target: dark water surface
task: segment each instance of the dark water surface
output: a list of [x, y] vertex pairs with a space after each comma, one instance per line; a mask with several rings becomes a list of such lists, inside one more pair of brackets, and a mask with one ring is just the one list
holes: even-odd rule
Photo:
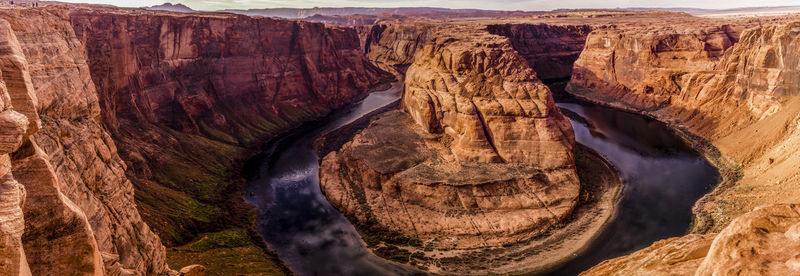
[[[647, 246], [656, 240], [684, 234], [690, 222], [691, 207], [716, 181], [717, 171], [685, 145], [661, 123], [641, 116], [581, 102], [561, 102], [558, 106], [580, 116], [586, 120], [571, 120], [578, 141], [601, 153], [618, 168], [624, 180], [623, 194], [616, 217], [587, 252], [553, 273], [555, 275], [574, 275], [606, 259], [616, 257]], [[244, 192], [245, 199], [259, 210], [258, 230], [270, 246], [291, 269], [299, 275], [407, 275], [421, 272], [380, 259], [367, 251], [354, 228], [337, 210], [330, 205], [320, 190], [318, 174], [319, 160], [310, 143], [321, 134], [342, 126], [400, 98], [402, 86], [398, 84], [386, 91], [373, 93], [360, 103], [335, 113], [319, 124], [278, 141], [260, 157], [254, 158], [245, 173], [249, 179]]]
[[615, 218], [587, 251], [550, 275], [575, 275], [607, 259], [618, 257], [648, 246], [658, 240], [685, 234], [691, 221], [691, 208], [696, 201], [711, 189], [718, 179], [718, 171], [690, 148], [661, 122], [639, 115], [612, 109], [584, 102], [569, 101], [556, 104], [567, 113], [572, 113], [584, 118], [577, 120], [570, 118], [577, 141], [604, 155], [617, 169], [623, 180], [623, 190]]
[[258, 224], [258, 231], [280, 258], [298, 275], [403, 275], [416, 274], [416, 270], [389, 262], [375, 256], [366, 249], [356, 231], [341, 213], [331, 206], [320, 190], [318, 174], [319, 168], [319, 159], [311, 144], [321, 134], [343, 126], [373, 111], [396, 101], [401, 96], [402, 84], [396, 83], [390, 90], [372, 93], [362, 101], [350, 107], [335, 112], [326, 118], [324, 123], [313, 126], [276, 142], [263, 155], [248, 162], [257, 164], [245, 170], [245, 174], [249, 180], [244, 189], [244, 199], [256, 207], [259, 213]]

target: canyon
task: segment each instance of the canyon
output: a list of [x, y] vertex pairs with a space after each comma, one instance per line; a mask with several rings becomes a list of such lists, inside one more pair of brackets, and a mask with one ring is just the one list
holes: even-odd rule
[[[165, 13], [97, 7], [51, 6], [44, 9], [2, 9], [5, 56], [3, 60], [5, 147], [3, 198], [3, 275], [52, 275], [61, 271], [98, 275], [153, 275], [176, 273], [168, 267], [164, 245], [184, 245], [204, 233], [232, 229], [241, 236], [230, 253], [253, 255], [257, 262], [272, 264], [266, 272], [283, 274], [285, 270], [268, 252], [257, 234], [238, 229], [250, 229], [250, 211], [236, 191], [238, 161], [259, 144], [306, 121], [312, 120], [363, 96], [368, 89], [393, 77], [370, 64], [361, 54], [358, 37], [353, 29], [326, 27], [321, 24], [253, 18], [228, 14], [186, 17]], [[264, 33], [261, 40], [233, 39], [253, 36], [256, 31]], [[213, 251], [217, 256], [227, 250], [224, 246]], [[198, 261], [194, 254], [188, 261]]]
[[[546, 273], [584, 254], [615, 218], [626, 182], [625, 168], [598, 150], [577, 142], [575, 124], [583, 122], [594, 137], [610, 137], [555, 98], [574, 98], [659, 120], [719, 171], [719, 183], [694, 204], [686, 235], [648, 242], [637, 251], [599, 263], [581, 275], [634, 274], [795, 274], [799, 272], [798, 152], [800, 16], [705, 18], [667, 11], [623, 11], [505, 12], [462, 10], [371, 11], [367, 14], [325, 14], [296, 21], [220, 12], [165, 11], [54, 3], [42, 8], [0, 8], [0, 232], [0, 275], [105, 275], [282, 274], [304, 273], [271, 249], [276, 237], [266, 237], [259, 217], [269, 216], [277, 187], [248, 188], [242, 171], [254, 156], [297, 136], [317, 168], [302, 172], [319, 181], [313, 203], [330, 207], [322, 212], [338, 214], [357, 253], [372, 258], [365, 267], [386, 266], [392, 274], [434, 273], [439, 274]], [[335, 118], [368, 96], [386, 97], [346, 123]], [[298, 137], [332, 119], [337, 128]], [[275, 168], [278, 158], [267, 154], [265, 165]], [[276, 219], [281, 228], [304, 227]]]

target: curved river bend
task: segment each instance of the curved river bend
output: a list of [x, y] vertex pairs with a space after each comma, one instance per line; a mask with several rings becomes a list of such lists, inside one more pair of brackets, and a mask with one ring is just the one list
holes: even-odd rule
[[[570, 114], [577, 141], [602, 154], [617, 167], [625, 184], [615, 218], [586, 252], [550, 274], [557, 275], [574, 275], [604, 260], [626, 254], [649, 245], [656, 240], [684, 234], [690, 222], [692, 205], [717, 181], [717, 171], [687, 146], [661, 123], [639, 115], [619, 111], [587, 103], [573, 102], [558, 102], [558, 107]], [[376, 257], [365, 248], [357, 232], [344, 216], [329, 204], [319, 187], [319, 158], [310, 144], [321, 134], [343, 126], [399, 99], [403, 85], [397, 82], [390, 90], [372, 93], [362, 101], [327, 117], [323, 123], [276, 141], [264, 154], [251, 160], [245, 174], [249, 178], [243, 193], [246, 200], [259, 210], [258, 231], [277, 254], [297, 275], [402, 275], [423, 274], [423, 272]]]

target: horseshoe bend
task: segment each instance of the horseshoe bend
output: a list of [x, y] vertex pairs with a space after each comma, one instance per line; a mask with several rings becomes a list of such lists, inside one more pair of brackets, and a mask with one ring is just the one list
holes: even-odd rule
[[0, 4], [0, 271], [0, 275], [468, 275], [800, 275], [800, 204], [797, 151], [800, 78], [800, 8], [787, 6], [727, 9], [659, 8], [604, 9], [575, 9], [568, 0], [552, 11], [511, 11], [513, 3], [497, 3], [497, 10], [432, 8], [278, 8], [200, 3], [191, 2], [136, 8], [52, 2], [20, 1]]

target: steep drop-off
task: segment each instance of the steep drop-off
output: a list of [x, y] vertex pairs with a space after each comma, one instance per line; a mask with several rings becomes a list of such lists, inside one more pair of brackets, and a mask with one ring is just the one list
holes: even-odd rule
[[68, 272], [80, 275], [125, 274], [162, 274], [168, 271], [165, 261], [164, 247], [141, 218], [135, 206], [132, 186], [124, 174], [125, 166], [116, 151], [115, 144], [99, 122], [100, 110], [94, 85], [90, 77], [85, 50], [77, 39], [68, 20], [67, 9], [54, 8], [45, 10], [33, 9], [0, 10], [0, 27], [2, 55], [0, 59], [4, 94], [2, 119], [4, 148], [2, 214], [5, 218], [0, 221], [3, 263], [0, 268], [3, 275], [57, 275]]
[[718, 234], [695, 234], [659, 241], [649, 247], [629, 255], [605, 261], [580, 275], [593, 275], [762, 275], [795, 275], [800, 273], [800, 256], [797, 252], [800, 248], [800, 208], [797, 204], [765, 205], [736, 218]]
[[[484, 24], [445, 24], [417, 33], [419, 26], [398, 26], [378, 26], [372, 29], [374, 39], [368, 54], [373, 57], [392, 57], [382, 61], [391, 65], [410, 64], [405, 75], [405, 89], [402, 101], [403, 111], [393, 111], [381, 115], [340, 149], [324, 156], [320, 169], [320, 184], [330, 203], [341, 211], [362, 231], [373, 250], [380, 255], [442, 273], [503, 273], [525, 271], [539, 271], [573, 255], [583, 244], [579, 242], [592, 237], [600, 227], [596, 225], [570, 233], [561, 232], [569, 219], [584, 218], [576, 213], [582, 192], [575, 164], [576, 147], [571, 125], [555, 105], [549, 90], [507, 38], [487, 32]], [[601, 226], [612, 212], [606, 212], [593, 217]], [[395, 259], [403, 252], [411, 256], [408, 260]], [[611, 192], [608, 197], [596, 195], [612, 201], [617, 193]], [[604, 180], [614, 183], [616, 177], [610, 174]], [[557, 233], [557, 241], [547, 238]], [[413, 49], [413, 59], [407, 57]]]
[[[610, 272], [711, 275], [732, 273], [785, 275], [798, 273], [794, 253], [788, 253], [798, 245], [792, 229], [797, 213], [792, 206], [755, 207], [766, 204], [798, 202], [798, 167], [797, 146], [800, 82], [798, 76], [800, 49], [800, 25], [795, 18], [765, 18], [752, 20], [718, 21], [711, 24], [690, 26], [684, 25], [656, 30], [625, 28], [593, 31], [588, 37], [585, 49], [575, 64], [573, 76], [567, 90], [591, 100], [646, 114], [667, 122], [690, 140], [723, 170], [724, 182], [695, 205], [694, 232], [719, 234], [692, 235], [661, 241], [639, 252], [602, 263], [586, 274], [603, 275]], [[712, 147], [705, 146], [707, 140]]]
[[677, 128], [684, 129], [709, 141], [723, 154], [717, 163], [743, 169], [734, 169], [729, 181], [700, 201], [695, 211], [698, 215], [697, 231], [719, 231], [734, 217], [762, 204], [780, 202], [788, 203], [797, 198], [794, 185], [798, 176], [793, 169], [800, 161], [792, 157], [797, 150], [791, 141], [795, 135], [796, 118], [800, 111], [795, 103], [800, 81], [797, 76], [798, 27], [796, 23], [784, 23], [739, 31], [726, 25], [701, 29], [661, 34], [643, 33], [635, 30], [594, 32], [589, 36], [586, 49], [576, 63], [573, 78], [569, 85], [572, 92], [594, 100], [614, 103], [620, 107], [639, 111], [671, 123]]
[[[183, 244], [202, 232], [230, 229], [188, 245], [184, 261], [193, 262], [225, 257], [225, 249], [214, 243], [222, 240], [223, 246], [250, 245], [228, 251], [236, 256], [234, 269], [239, 273], [282, 273], [280, 266], [252, 271], [251, 262], [270, 262], [249, 231], [249, 209], [242, 206], [237, 186], [241, 181], [234, 169], [251, 148], [304, 122], [318, 118], [337, 108], [362, 97], [369, 88], [392, 77], [366, 61], [359, 44], [359, 37], [353, 29], [329, 27], [320, 24], [245, 17], [227, 14], [181, 15], [165, 12], [83, 6], [55, 6], [42, 9], [0, 9], [0, 53], [2, 153], [2, 183], [0, 187], [0, 275], [57, 275], [63, 273], [87, 275], [159, 275], [174, 272], [166, 266], [165, 248], [145, 220], [170, 244]], [[219, 264], [213, 268], [232, 269]]]
[[370, 60], [377, 63], [395, 67], [403, 71], [414, 61], [414, 57], [417, 50], [423, 47], [436, 27], [434, 25], [422, 23], [410, 23], [406, 24], [398, 23], [396, 24], [377, 24], [372, 26], [366, 37], [364, 48], [365, 53]]
[[235, 192], [239, 177], [234, 166], [247, 150], [303, 122], [319, 118], [334, 109], [362, 97], [367, 89], [390, 77], [366, 61], [361, 51], [358, 35], [353, 29], [326, 27], [322, 24], [250, 17], [230, 14], [184, 15], [136, 10], [108, 9], [74, 9], [70, 16], [76, 33], [86, 45], [92, 77], [98, 88], [102, 121], [118, 145], [122, 156], [129, 166], [127, 172], [137, 189], [136, 195], [145, 218], [168, 243], [185, 243], [201, 231], [219, 230], [248, 220], [234, 218], [245, 213], [235, 208], [241, 197]]
[[586, 38], [593, 29], [588, 25], [567, 25], [529, 24], [509, 24], [488, 25], [487, 29], [490, 33], [504, 36], [509, 38], [515, 50], [526, 59], [528, 63], [537, 73], [537, 77], [543, 81], [561, 80], [571, 78], [573, 65], [584, 48]]

